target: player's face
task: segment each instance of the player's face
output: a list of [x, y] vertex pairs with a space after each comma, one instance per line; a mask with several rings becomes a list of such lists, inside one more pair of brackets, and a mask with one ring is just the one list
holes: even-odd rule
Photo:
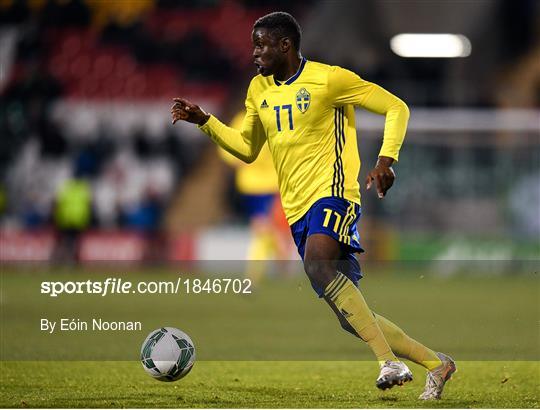
[[284, 57], [282, 52], [280, 51], [279, 40], [275, 39], [267, 29], [261, 28], [257, 28], [252, 32], [253, 50], [253, 54], [254, 62], [257, 68], [258, 73], [264, 76], [268, 76], [274, 74], [277, 68], [282, 62]]

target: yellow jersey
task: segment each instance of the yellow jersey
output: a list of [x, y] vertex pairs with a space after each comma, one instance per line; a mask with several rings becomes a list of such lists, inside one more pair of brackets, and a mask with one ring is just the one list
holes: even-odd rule
[[332, 66], [303, 59], [296, 74], [286, 81], [280, 82], [269, 76], [258, 75], [252, 79], [246, 97], [246, 114], [240, 131], [226, 126], [213, 116], [200, 128], [213, 140], [230, 153], [248, 163], [254, 162], [266, 141], [269, 147], [277, 174], [284, 212], [290, 225], [299, 220], [318, 199], [325, 197], [339, 197], [360, 204], [358, 177], [361, 163], [357, 145], [354, 107], [359, 106], [373, 112], [386, 116], [382, 146], [379, 155], [390, 157], [397, 160], [406, 130], [409, 114], [409, 110], [404, 102], [381, 87], [361, 78], [357, 74], [337, 66]]
[[[221, 148], [219, 148], [219, 155], [226, 163], [235, 168], [235, 182], [236, 188], [241, 194], [252, 195], [277, 194], [278, 190], [278, 184], [277, 175], [273, 165], [272, 156], [268, 148], [268, 144], [264, 144], [256, 160], [251, 164], [247, 164]], [[239, 130], [241, 129], [245, 113], [244, 110], [235, 116], [230, 124], [231, 128]]]

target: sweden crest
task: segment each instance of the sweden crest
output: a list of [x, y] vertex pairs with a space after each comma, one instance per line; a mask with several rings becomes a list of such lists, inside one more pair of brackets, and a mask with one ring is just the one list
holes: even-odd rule
[[296, 105], [298, 109], [299, 109], [301, 113], [305, 113], [309, 107], [311, 98], [310, 93], [304, 88], [302, 88], [297, 92], [296, 97]]

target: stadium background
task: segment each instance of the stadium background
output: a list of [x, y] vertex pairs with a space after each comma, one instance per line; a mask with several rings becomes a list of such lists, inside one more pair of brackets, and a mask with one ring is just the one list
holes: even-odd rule
[[[370, 259], [538, 259], [540, 228], [539, 52], [539, 9], [537, 1], [406, 2], [384, 1], [281, 2], [267, 1], [204, 1], [182, 2], [162, 0], [120, 1], [9, 0], [0, 2], [1, 86], [0, 210], [2, 260], [72, 260], [119, 260], [244, 259], [249, 234], [232, 185], [232, 170], [220, 160], [211, 141], [190, 124], [170, 125], [171, 98], [183, 95], [228, 121], [241, 105], [246, 84], [254, 73], [251, 57], [250, 30], [256, 17], [282, 7], [296, 14], [304, 30], [303, 54], [308, 58], [346, 67], [394, 92], [411, 106], [412, 117], [401, 161], [397, 166], [398, 181], [384, 202], [364, 192], [364, 215], [360, 227]], [[473, 52], [466, 58], [402, 58], [393, 53], [388, 43], [393, 35], [410, 32], [461, 33], [469, 38]], [[362, 177], [375, 160], [381, 134], [382, 119], [358, 112], [358, 136], [363, 161]], [[78, 238], [72, 249], [58, 244], [71, 235]], [[62, 204], [72, 201], [80, 209], [60, 211]]]

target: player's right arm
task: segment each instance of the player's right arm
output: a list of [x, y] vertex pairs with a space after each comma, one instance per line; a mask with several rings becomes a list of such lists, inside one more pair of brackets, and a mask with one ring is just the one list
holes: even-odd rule
[[175, 98], [173, 106], [171, 110], [173, 120], [173, 124], [180, 120], [184, 120], [198, 125], [200, 129], [208, 135], [215, 142], [228, 152], [247, 163], [253, 162], [259, 154], [266, 140], [257, 112], [252, 103], [248, 91], [248, 97], [246, 100], [246, 113], [240, 130], [229, 127], [224, 124], [215, 117], [206, 113], [198, 106], [182, 98]]

